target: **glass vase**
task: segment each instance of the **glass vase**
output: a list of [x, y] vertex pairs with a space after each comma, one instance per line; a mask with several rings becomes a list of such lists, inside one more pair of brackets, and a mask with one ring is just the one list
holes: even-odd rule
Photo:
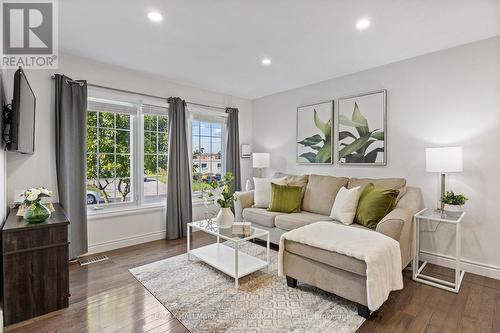
[[51, 214], [50, 210], [40, 202], [35, 202], [30, 205], [26, 207], [24, 214], [24, 219], [29, 223], [39, 223], [43, 222], [49, 218]]

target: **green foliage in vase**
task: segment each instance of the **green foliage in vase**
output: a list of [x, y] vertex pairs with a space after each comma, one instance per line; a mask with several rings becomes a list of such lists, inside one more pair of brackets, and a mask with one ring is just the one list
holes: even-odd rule
[[452, 191], [447, 191], [446, 194], [441, 197], [441, 202], [445, 204], [452, 205], [457, 205], [461, 206], [465, 204], [468, 199], [464, 195], [460, 194], [456, 194]]
[[[349, 119], [343, 115], [339, 115], [339, 123], [344, 126], [348, 127], [352, 127], [356, 129], [357, 135], [349, 131], [340, 131], [338, 135], [340, 144], [339, 159], [344, 162], [349, 163], [375, 163], [378, 153], [384, 152], [384, 147], [378, 147], [368, 151], [368, 148], [374, 143], [378, 141], [384, 141], [385, 137], [385, 132], [379, 129], [370, 130], [368, 122], [359, 110], [357, 103], [355, 103], [353, 113], [351, 119]], [[342, 142], [344, 141], [350, 141], [350, 143]]]
[[325, 122], [320, 119], [318, 115], [316, 110], [314, 110], [314, 121], [315, 125], [322, 134], [316, 134], [310, 137], [308, 137], [297, 143], [303, 146], [307, 147], [313, 150], [313, 151], [303, 153], [298, 156], [305, 159], [311, 163], [331, 163], [332, 156], [331, 133], [331, 119]]
[[232, 173], [228, 171], [220, 181], [214, 181], [210, 183], [211, 188], [212, 188], [209, 192], [205, 194], [205, 199], [213, 200], [218, 203], [221, 208], [231, 208], [236, 200], [232, 187], [234, 177]]

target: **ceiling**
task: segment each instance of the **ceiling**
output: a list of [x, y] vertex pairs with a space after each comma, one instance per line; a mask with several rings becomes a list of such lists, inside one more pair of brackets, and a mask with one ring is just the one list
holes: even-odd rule
[[[256, 98], [450, 47], [500, 35], [500, 0], [363, 0], [176, 0], [59, 0], [60, 50], [64, 52], [165, 77], [177, 82], [241, 97]], [[146, 18], [150, 10], [160, 11], [165, 17], [161, 23], [152, 23]], [[355, 23], [364, 16], [371, 20], [371, 27], [363, 31], [356, 30]], [[266, 67], [261, 65], [262, 57], [270, 57], [273, 65]]]

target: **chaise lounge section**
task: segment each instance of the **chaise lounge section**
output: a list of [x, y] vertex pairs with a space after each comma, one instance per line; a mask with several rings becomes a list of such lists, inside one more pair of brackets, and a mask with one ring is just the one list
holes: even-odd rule
[[[279, 244], [282, 233], [321, 221], [327, 221], [341, 225], [346, 228], [362, 228], [383, 234], [397, 241], [401, 252], [401, 270], [409, 264], [413, 256], [413, 227], [412, 218], [423, 206], [422, 194], [418, 187], [406, 187], [406, 180], [400, 178], [364, 179], [313, 175], [309, 174], [302, 204], [302, 212], [289, 214], [267, 211], [266, 209], [253, 207], [253, 191], [237, 193], [236, 214], [238, 219], [255, 224], [259, 227], [270, 231], [272, 243]], [[285, 240], [283, 252], [283, 272], [289, 286], [295, 287], [299, 280], [357, 303], [358, 307], [358, 313], [365, 318], [371, 313], [367, 306], [366, 271], [366, 263], [362, 260], [306, 244]], [[359, 186], [363, 187], [370, 183], [392, 189], [398, 189], [400, 193], [395, 208], [380, 221], [374, 231], [358, 224], [345, 225], [330, 218], [329, 214], [337, 193], [342, 186], [349, 188]], [[279, 177], [284, 175], [275, 175]]]

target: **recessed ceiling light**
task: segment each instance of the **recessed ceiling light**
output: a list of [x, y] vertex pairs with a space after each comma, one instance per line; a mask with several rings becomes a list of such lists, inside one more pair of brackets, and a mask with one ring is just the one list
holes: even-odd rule
[[269, 58], [263, 58], [261, 62], [263, 64], [261, 65], [267, 66], [271, 65], [271, 59]]
[[149, 12], [147, 16], [148, 16], [149, 20], [153, 22], [161, 22], [163, 19], [163, 15], [160, 13], [156, 11], [152, 11], [150, 12]]
[[370, 25], [371, 23], [369, 19], [365, 18], [358, 20], [356, 24], [356, 28], [359, 30], [363, 30], [367, 29]]

